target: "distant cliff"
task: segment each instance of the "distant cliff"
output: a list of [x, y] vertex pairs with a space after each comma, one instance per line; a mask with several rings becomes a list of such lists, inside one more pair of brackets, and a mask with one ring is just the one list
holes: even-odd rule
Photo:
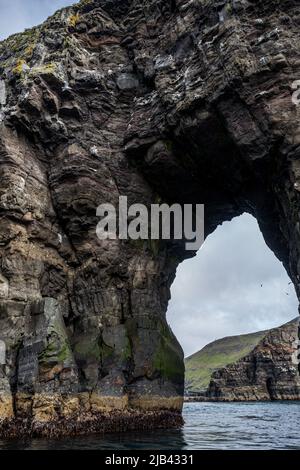
[[259, 342], [268, 333], [266, 331], [244, 335], [228, 337], [220, 339], [209, 344], [199, 351], [185, 360], [186, 372], [185, 385], [186, 391], [195, 394], [204, 393], [208, 387], [213, 373], [229, 364], [235, 363], [251, 352], [257, 346]]
[[264, 332], [222, 339], [207, 346], [202, 350], [186, 360], [186, 392], [191, 395], [199, 395], [206, 399], [217, 401], [288, 400], [300, 400], [300, 379], [298, 369], [298, 340], [299, 318], [298, 318], [280, 327]]

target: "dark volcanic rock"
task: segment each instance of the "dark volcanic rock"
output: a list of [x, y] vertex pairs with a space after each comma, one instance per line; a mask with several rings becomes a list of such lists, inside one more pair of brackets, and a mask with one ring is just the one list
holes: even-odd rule
[[177, 265], [190, 254], [176, 242], [100, 242], [96, 236], [96, 208], [103, 202], [116, 204], [120, 195], [128, 196], [130, 202], [149, 204], [157, 201], [206, 204], [206, 230], [208, 235], [222, 222], [247, 211], [257, 218], [267, 243], [284, 264], [299, 294], [300, 270], [299, 258], [300, 156], [299, 108], [292, 101], [292, 83], [300, 77], [299, 36], [300, 12], [298, 2], [290, 0], [239, 1], [173, 0], [83, 0], [73, 7], [62, 9], [41, 26], [11, 37], [0, 44], [0, 182], [0, 256], [1, 260], [0, 317], [1, 340], [6, 344], [6, 359], [2, 367], [0, 413], [2, 417], [24, 416], [37, 422], [51, 421], [83, 411], [91, 414], [111, 409], [181, 410], [184, 368], [182, 351], [166, 322], [165, 314]]
[[300, 380], [298, 368], [299, 318], [281, 327], [270, 330], [250, 354], [233, 364], [227, 366], [219, 370], [214, 373], [208, 389], [207, 396], [210, 400], [219, 401], [292, 400], [300, 400]]

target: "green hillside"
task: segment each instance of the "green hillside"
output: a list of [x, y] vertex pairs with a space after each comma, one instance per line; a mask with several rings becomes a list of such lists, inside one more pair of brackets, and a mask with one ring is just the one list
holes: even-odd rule
[[254, 349], [262, 338], [266, 335], [268, 331], [264, 331], [251, 334], [229, 337], [224, 338], [210, 343], [201, 350], [185, 360], [186, 372], [186, 390], [190, 392], [196, 392], [204, 390], [208, 387], [212, 373], [216, 370], [235, 362], [247, 355]]

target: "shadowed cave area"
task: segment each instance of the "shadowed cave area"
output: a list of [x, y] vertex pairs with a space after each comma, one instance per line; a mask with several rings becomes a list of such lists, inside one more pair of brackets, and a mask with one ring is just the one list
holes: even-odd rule
[[[1, 64], [0, 193], [1, 272], [0, 339], [6, 343], [6, 362], [2, 368], [0, 384], [0, 415], [11, 423], [10, 433], [63, 434], [102, 430], [131, 429], [181, 425], [184, 381], [183, 351], [165, 320], [171, 289], [178, 265], [193, 254], [184, 250], [184, 244], [175, 240], [137, 243], [131, 240], [99, 241], [96, 235], [96, 208], [102, 203], [117, 205], [120, 194], [128, 197], [130, 203], [152, 204], [156, 202], [205, 204], [206, 236], [212, 234], [219, 225], [246, 212], [256, 218], [266, 243], [283, 264], [299, 297], [300, 290], [299, 109], [291, 99], [292, 84], [299, 74], [298, 27], [299, 12], [293, 1], [277, 2], [234, 2], [226, 12], [220, 2], [201, 2], [158, 0], [94, 0], [63, 9], [40, 26], [0, 43]], [[22, 428], [15, 426], [15, 419], [22, 421]]]

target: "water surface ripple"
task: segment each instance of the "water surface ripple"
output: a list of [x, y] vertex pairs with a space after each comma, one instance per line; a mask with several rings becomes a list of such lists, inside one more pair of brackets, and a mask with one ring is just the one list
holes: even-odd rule
[[14, 441], [0, 441], [0, 450], [8, 449], [65, 450], [165, 450], [219, 450], [252, 450], [259, 449], [263, 450], [278, 449], [300, 449], [300, 402], [274, 402], [270, 403], [189, 403], [184, 406], [185, 427], [181, 430], [164, 430], [152, 432], [141, 432], [65, 439], [57, 441], [49, 441], [41, 439], [35, 439], [24, 442]]

